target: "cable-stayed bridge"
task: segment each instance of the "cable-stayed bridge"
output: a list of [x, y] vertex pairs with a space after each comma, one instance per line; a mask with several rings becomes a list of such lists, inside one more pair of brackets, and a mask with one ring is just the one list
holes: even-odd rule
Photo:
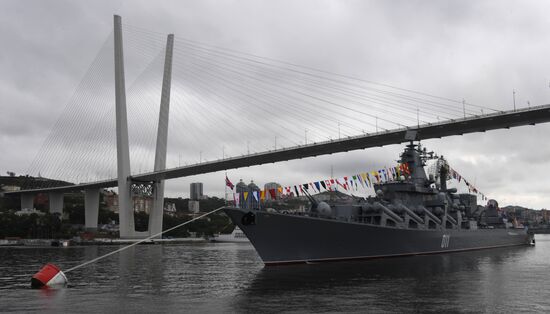
[[[148, 235], [158, 233], [162, 227], [164, 180], [236, 168], [401, 143], [412, 137], [419, 140], [550, 122], [550, 105], [504, 111], [377, 83], [370, 82], [238, 52], [181, 40], [181, 51], [174, 51], [174, 36], [169, 35], [162, 53], [156, 52], [165, 42], [158, 40], [158, 34], [129, 26], [124, 27], [136, 33], [124, 33], [130, 47], [148, 54], [150, 61], [129, 89], [127, 107], [121, 19], [116, 15], [113, 37], [108, 39], [90, 69], [90, 83], [82, 82], [73, 98], [85, 115], [81, 117], [69, 107], [64, 119], [60, 119], [29, 171], [64, 180], [83, 183], [72, 185], [28, 187], [20, 191], [22, 208], [32, 208], [33, 194], [49, 193], [50, 210], [60, 212], [63, 207], [63, 192], [85, 191], [86, 227], [96, 228], [99, 202], [99, 189], [118, 186], [121, 238], [144, 236], [134, 231], [132, 207], [130, 201], [132, 193], [149, 193], [155, 202], [150, 217]], [[178, 109], [185, 119], [177, 130], [172, 129], [171, 139], [183, 138], [187, 140], [175, 147], [185, 152], [199, 152], [199, 161], [182, 166], [180, 160], [176, 166], [167, 167], [168, 148], [174, 143], [168, 141], [169, 128]], [[143, 164], [154, 164], [153, 168], [131, 173], [140, 154], [130, 150], [130, 139], [134, 136], [143, 156], [154, 152], [154, 158], [143, 157]], [[114, 85], [115, 106], [104, 113], [100, 105], [111, 101], [107, 98], [97, 97]], [[203, 161], [202, 155], [214, 146], [220, 147], [223, 154], [214, 160]], [[162, 81], [162, 88], [150, 88], [142, 83], [141, 76]], [[102, 71], [111, 60], [115, 65], [114, 83]], [[227, 154], [235, 146], [241, 145], [246, 139], [246, 152]], [[116, 174], [101, 169], [116, 162]], [[140, 127], [132, 129], [132, 115], [137, 115]], [[159, 124], [154, 125], [150, 106], [156, 110]], [[111, 115], [116, 115], [116, 126], [105, 123]], [[137, 37], [146, 38], [147, 46], [138, 45]], [[92, 142], [101, 147], [116, 147], [116, 152], [97, 148]], [[156, 141], [147, 134], [155, 128], [157, 132]], [[50, 160], [42, 156], [48, 156], [58, 162], [57, 166]], [[158, 102], [160, 96], [160, 107], [150, 105]], [[84, 177], [80, 173], [96, 173]], [[114, 50], [114, 61], [109, 58]], [[154, 72], [161, 67], [162, 73]]]
[[[550, 104], [526, 109], [506, 111], [480, 116], [464, 118], [408, 128], [397, 129], [314, 143], [250, 154], [242, 156], [224, 158], [208, 162], [203, 162], [192, 165], [133, 175], [129, 177], [131, 181], [141, 182], [156, 181], [183, 177], [219, 171], [264, 164], [336, 153], [407, 142], [406, 135], [408, 131], [416, 132], [416, 139], [422, 140], [484, 131], [550, 122]], [[64, 186], [49, 187], [25, 190], [28, 192], [69, 191], [75, 191], [87, 188], [103, 188], [116, 186], [118, 179], [109, 179], [100, 181]]]

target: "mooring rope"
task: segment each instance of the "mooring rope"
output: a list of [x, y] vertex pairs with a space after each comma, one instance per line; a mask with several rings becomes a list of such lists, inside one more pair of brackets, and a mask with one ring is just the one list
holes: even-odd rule
[[107, 257], [120, 252], [129, 248], [137, 245], [158, 236], [170, 231], [174, 230], [185, 225], [214, 213], [219, 211], [225, 207], [221, 207], [216, 209], [202, 215], [180, 224], [148, 237], [141, 240], [119, 249], [98, 257], [79, 265], [73, 267], [63, 272], [66, 273], [72, 271], [93, 263]]

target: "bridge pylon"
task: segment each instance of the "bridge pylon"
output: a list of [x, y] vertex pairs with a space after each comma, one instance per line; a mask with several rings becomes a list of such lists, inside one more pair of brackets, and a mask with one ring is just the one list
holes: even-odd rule
[[[172, 67], [173, 48], [174, 42], [174, 34], [169, 34], [167, 38], [166, 50], [160, 107], [155, 157], [154, 171], [166, 170], [167, 139], [168, 135], [169, 112], [170, 102]], [[164, 180], [158, 180], [154, 183], [153, 194], [153, 207], [150, 213], [149, 220], [149, 236], [162, 232], [163, 223], [164, 197]]]
[[134, 212], [131, 202], [131, 183], [129, 180], [131, 174], [130, 169], [128, 130], [126, 100], [123, 52], [122, 29], [121, 17], [115, 14], [114, 19], [114, 42], [115, 90], [116, 124], [117, 156], [118, 196], [120, 238], [133, 238], [135, 234]]

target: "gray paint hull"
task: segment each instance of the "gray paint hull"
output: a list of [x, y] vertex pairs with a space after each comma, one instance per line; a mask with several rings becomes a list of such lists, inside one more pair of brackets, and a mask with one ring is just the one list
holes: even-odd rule
[[510, 246], [529, 245], [533, 236], [523, 229], [490, 229], [468, 230], [424, 230], [383, 227], [359, 223], [275, 213], [270, 213], [263, 211], [252, 211], [255, 215], [255, 225], [243, 225], [242, 216], [250, 210], [235, 208], [224, 208], [225, 212], [232, 220], [248, 237], [263, 261], [267, 265], [290, 263], [315, 262], [344, 260], [440, 253], [482, 249]]

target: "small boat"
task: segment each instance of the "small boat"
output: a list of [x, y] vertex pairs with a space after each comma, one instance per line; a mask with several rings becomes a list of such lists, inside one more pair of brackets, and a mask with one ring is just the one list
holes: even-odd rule
[[231, 234], [219, 234], [210, 239], [211, 242], [217, 242], [236, 243], [250, 243], [249, 239], [247, 237], [237, 225]]
[[70, 246], [70, 240], [52, 240], [50, 244], [53, 247], [66, 247]]
[[18, 239], [0, 239], [0, 246], [15, 246], [20, 245], [20, 240]]

